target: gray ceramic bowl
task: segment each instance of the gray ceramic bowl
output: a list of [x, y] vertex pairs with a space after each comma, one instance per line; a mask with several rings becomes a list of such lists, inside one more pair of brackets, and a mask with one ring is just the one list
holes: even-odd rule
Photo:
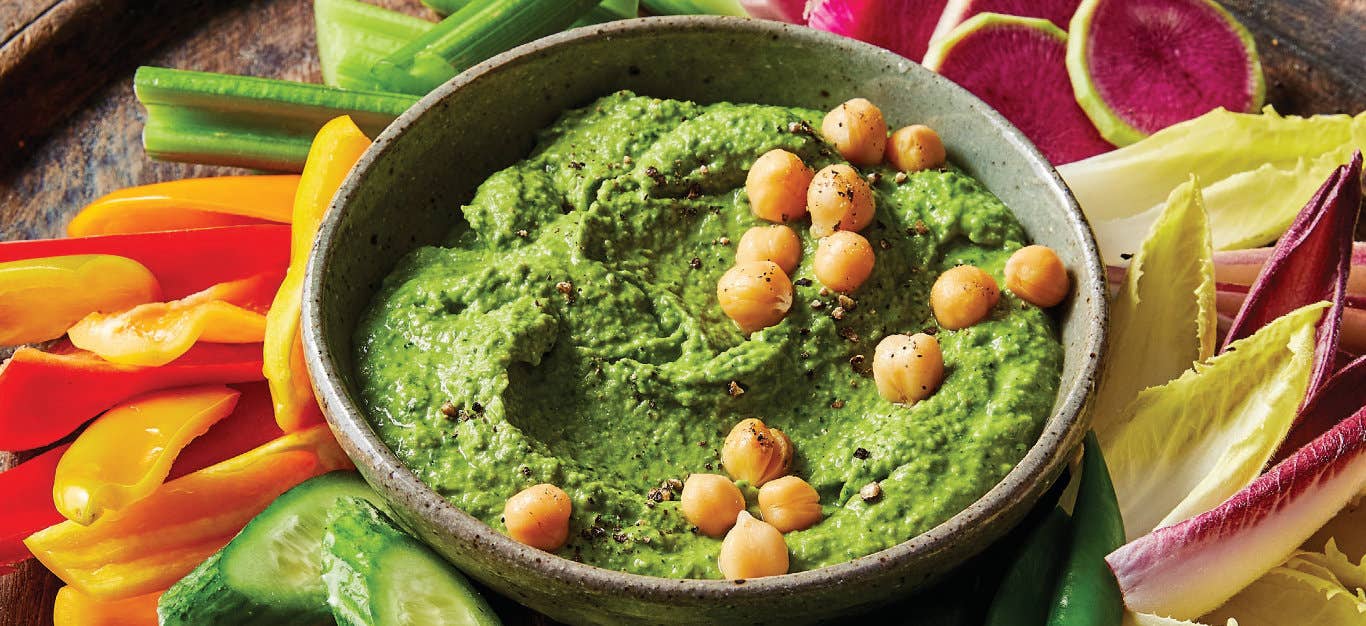
[[[476, 580], [559, 620], [578, 623], [800, 623], [836, 616], [898, 598], [931, 581], [978, 552], [1017, 523], [1059, 473], [1087, 427], [1086, 410], [1104, 343], [1106, 317], [1102, 268], [1090, 230], [1070, 193], [1032, 144], [998, 114], [964, 90], [901, 57], [872, 46], [801, 27], [738, 18], [678, 17], [631, 20], [574, 30], [522, 46], [470, 69], [421, 100], [378, 137], [335, 197], [309, 264], [304, 309], [307, 362], [329, 423], [360, 470], [415, 532]], [[1054, 410], [1039, 440], [1007, 477], [967, 509], [924, 534], [882, 552], [818, 570], [741, 582], [652, 578], [595, 568], [525, 547], [456, 508], [419, 481], [374, 434], [361, 407], [352, 359], [353, 327], [381, 281], [401, 256], [417, 246], [437, 242], [459, 217], [456, 210], [488, 175], [528, 155], [536, 132], [565, 110], [621, 88], [664, 98], [782, 104], [824, 109], [858, 95], [879, 103], [891, 124], [926, 123], [940, 131], [953, 161], [983, 182], [1015, 212], [1034, 240], [1055, 248], [1075, 275], [1072, 299], [1058, 310], [1066, 361]]]

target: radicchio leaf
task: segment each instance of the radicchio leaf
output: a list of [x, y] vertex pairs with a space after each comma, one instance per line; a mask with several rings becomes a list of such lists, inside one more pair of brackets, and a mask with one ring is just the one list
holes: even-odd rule
[[1275, 457], [1275, 462], [1279, 462], [1348, 417], [1362, 405], [1366, 394], [1366, 355], [1342, 368], [1325, 383], [1314, 397], [1308, 400], [1300, 412], [1297, 422], [1283, 442]]

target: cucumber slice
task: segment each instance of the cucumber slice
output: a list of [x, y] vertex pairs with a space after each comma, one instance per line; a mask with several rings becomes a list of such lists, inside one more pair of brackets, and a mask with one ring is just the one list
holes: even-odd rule
[[399, 529], [380, 511], [364, 500], [346, 498], [338, 501], [328, 518], [328, 530], [324, 538], [324, 578], [328, 591], [328, 601], [338, 624], [349, 626], [496, 626], [501, 623], [487, 603], [458, 570], [426, 546]]

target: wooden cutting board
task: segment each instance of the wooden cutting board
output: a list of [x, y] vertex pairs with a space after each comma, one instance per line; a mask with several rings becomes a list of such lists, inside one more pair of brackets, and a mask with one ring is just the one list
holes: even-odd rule
[[[141, 64], [318, 82], [319, 78], [310, 0], [0, 0], [0, 240], [60, 236], [69, 217], [92, 199], [119, 188], [158, 181], [226, 173], [222, 168], [153, 162], [145, 157], [139, 140], [144, 116], [132, 93], [131, 72]], [[1268, 81], [1268, 101], [1285, 114], [1356, 113], [1366, 108], [1366, 0], [1225, 0], [1225, 4], [1256, 34]], [[52, 598], [61, 583], [32, 560], [15, 573], [0, 579], [0, 626], [51, 624]], [[374, 3], [424, 17], [436, 17], [414, 0], [367, 0]], [[498, 606], [510, 623], [534, 623], [542, 620], [514, 606]], [[0, 453], [0, 469], [8, 468], [17, 458]]]

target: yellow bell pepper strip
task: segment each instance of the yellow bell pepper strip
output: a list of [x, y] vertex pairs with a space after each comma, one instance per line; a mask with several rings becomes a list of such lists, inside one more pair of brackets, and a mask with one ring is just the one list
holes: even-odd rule
[[30, 535], [24, 543], [43, 564], [68, 585], [98, 600], [124, 599], [167, 588], [216, 551], [223, 547], [243, 526], [282, 493], [312, 476], [351, 466], [324, 424], [314, 428], [285, 436], [239, 456], [161, 485], [150, 495], [85, 527], [69, 520]]
[[165, 481], [170, 481], [245, 453], [280, 437], [284, 434], [275, 422], [272, 402], [267, 385], [263, 381], [229, 386], [241, 393], [232, 414], [216, 423], [203, 435], [193, 439], [177, 456]]
[[282, 430], [291, 432], [318, 422], [322, 419], [304, 364], [300, 322], [303, 283], [306, 263], [322, 218], [346, 175], [371, 143], [347, 115], [330, 120], [317, 134], [309, 151], [293, 206], [290, 259], [288, 270], [267, 315], [263, 373], [269, 383], [276, 410], [276, 418]]
[[233, 412], [241, 393], [222, 385], [211, 385], [157, 391], [134, 398], [109, 410], [91, 423], [76, 439], [58, 463], [52, 491], [53, 502], [64, 517], [79, 524], [89, 525], [108, 512], [120, 510], [152, 493], [163, 483], [180, 451], [192, 440], [207, 432], [211, 426]]
[[157, 604], [164, 590], [124, 599], [108, 601], [96, 599], [70, 586], [64, 586], [57, 592], [53, 609], [54, 626], [154, 626], [158, 625]]
[[98, 198], [79, 212], [68, 225], [67, 234], [71, 237], [135, 233], [254, 224], [265, 222], [289, 223], [299, 175], [256, 175], [195, 178], [125, 188]]
[[0, 345], [12, 345], [44, 341], [61, 337], [74, 324], [91, 312], [116, 311], [159, 299], [162, 293], [157, 279], [145, 266], [129, 258], [110, 255], [72, 255], [40, 258], [0, 263]]
[[115, 314], [92, 313], [68, 330], [70, 341], [77, 347], [92, 352], [113, 363], [154, 367], [167, 364], [180, 357], [198, 342], [219, 343], [256, 343], [264, 340], [266, 320], [263, 313], [281, 281], [281, 274], [269, 273], [216, 285], [176, 301], [143, 304]]

